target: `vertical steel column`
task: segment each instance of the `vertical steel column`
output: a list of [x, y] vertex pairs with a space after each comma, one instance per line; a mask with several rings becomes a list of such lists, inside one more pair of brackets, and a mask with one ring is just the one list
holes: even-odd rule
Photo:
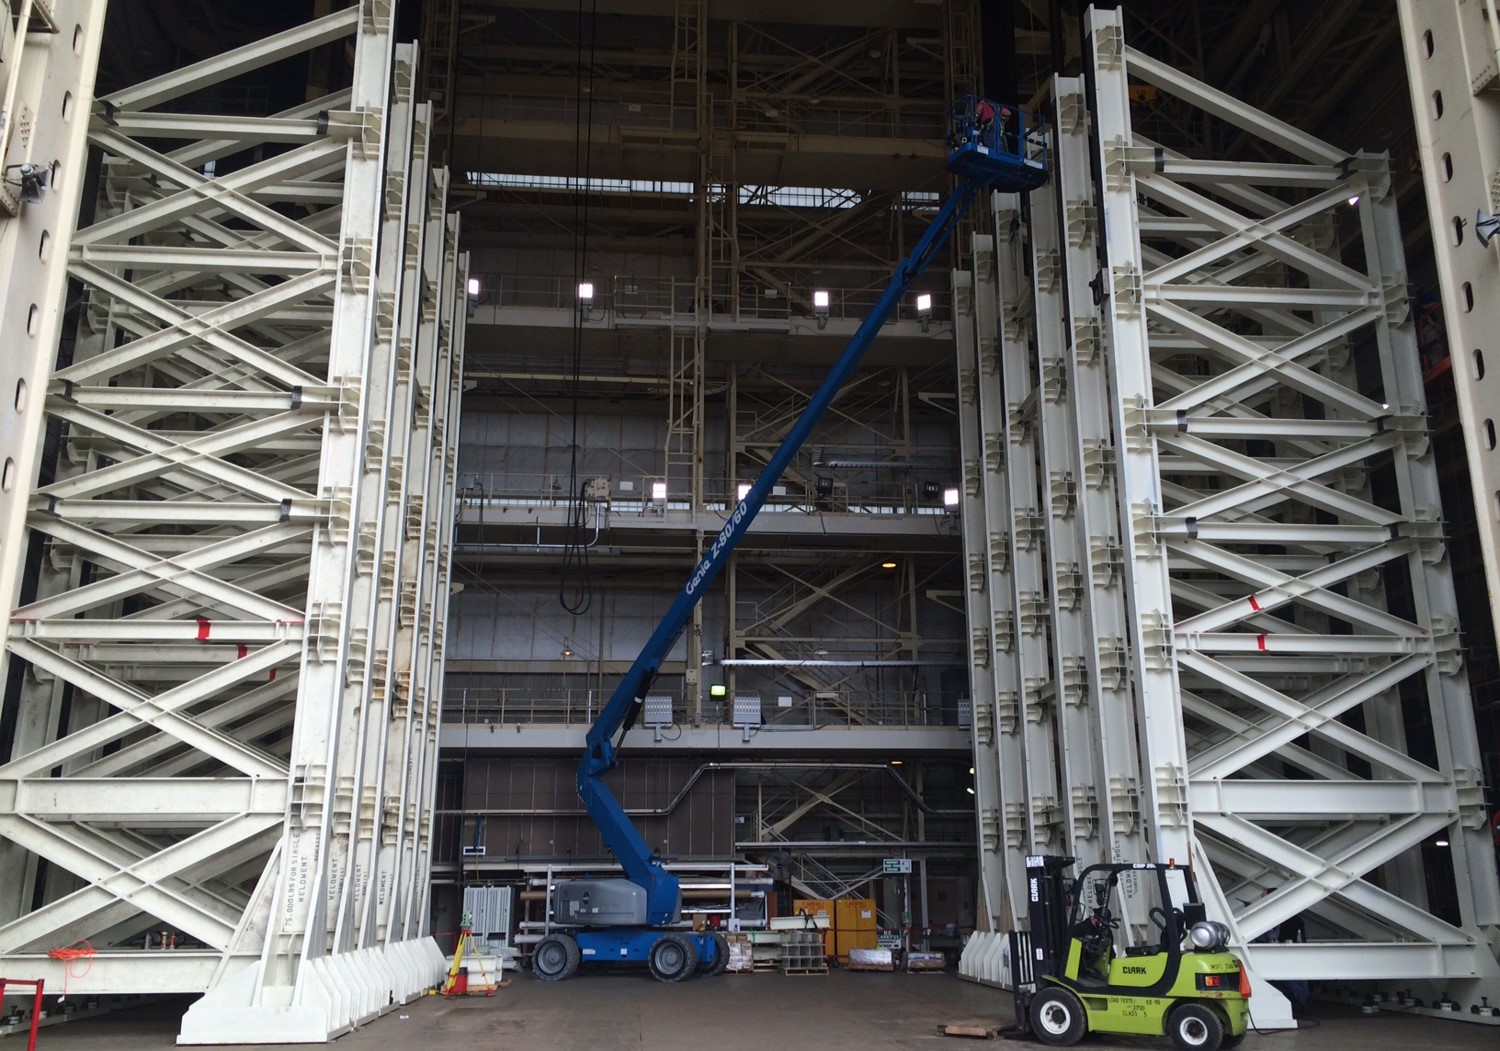
[[[1028, 197], [1036, 335], [1036, 417], [1046, 494], [1045, 543], [1052, 625], [1051, 665], [1057, 704], [1058, 761], [1069, 853], [1085, 864], [1149, 856], [1141, 831], [1138, 798], [1139, 766], [1129, 676], [1124, 673], [1124, 603], [1120, 569], [1107, 374], [1089, 276], [1097, 264], [1097, 225], [1087, 156], [1087, 114], [1081, 81], [1073, 77], [1053, 80], [1054, 173], [1052, 183]], [[1126, 894], [1122, 917], [1139, 939], [1149, 935], [1148, 919]]]
[[[1121, 440], [1119, 475], [1150, 839], [1158, 856], [1192, 857], [1213, 913], [1228, 921], [1259, 978], [1360, 978], [1451, 994], [1464, 1007], [1500, 991], [1497, 890], [1487, 844], [1471, 703], [1458, 652], [1456, 616], [1386, 158], [1345, 153], [1126, 46], [1118, 12], [1093, 12], [1086, 51], [1095, 104], [1094, 163], [1100, 178], [1105, 254], [1097, 279], [1115, 389], [1113, 425]], [[1133, 134], [1128, 90], [1131, 81], [1147, 83], [1260, 140], [1265, 162], [1188, 158]], [[1425, 871], [1451, 875], [1459, 893], [1457, 924], [1428, 909]], [[1349, 207], [1358, 207], [1364, 264], [1354, 268], [1330, 231]], [[1294, 917], [1306, 923], [1307, 944], [1254, 942]], [[1257, 989], [1257, 1022], [1283, 1022], [1284, 1004]]]
[[[88, 122], [80, 101], [91, 97], [104, 20], [104, 3], [63, 0], [49, 5], [56, 24], [47, 22], [42, 8], [27, 5], [13, 26], [9, 8], [0, 22], [0, 161], [6, 181], [0, 184], [0, 336], [0, 466], [0, 601], [7, 625], [18, 605], [33, 599], [39, 584], [23, 582], [28, 571], [39, 578], [46, 573], [45, 551], [32, 544], [25, 522], [37, 482], [46, 423], [44, 400], [63, 325], [67, 280], [66, 249], [73, 235], [84, 183]], [[61, 718], [62, 693], [24, 668], [12, 670], [9, 647], [0, 647], [0, 728], [13, 734], [10, 750], [0, 752], [0, 763], [46, 742]], [[13, 921], [30, 909], [39, 859], [17, 842], [0, 836], [0, 926]], [[29, 164], [47, 173], [47, 183], [35, 201], [21, 202], [18, 165]]]
[[997, 523], [1002, 524], [1010, 573], [1012, 617], [1009, 634], [1013, 641], [1019, 687], [1012, 702], [1021, 728], [1025, 754], [1027, 853], [1064, 851], [1065, 828], [1056, 767], [1055, 732], [1059, 699], [1051, 668], [1050, 612], [1046, 590], [1046, 511], [1042, 508], [1038, 466], [1037, 384], [1033, 369], [1036, 307], [1029, 269], [1031, 247], [1021, 199], [1015, 194], [993, 194], [991, 211], [995, 226], [993, 257], [987, 261], [976, 243], [975, 268], [993, 267], [994, 280], [976, 287], [979, 346], [979, 399], [986, 444], [986, 485], [999, 502]]
[[409, 725], [407, 750], [400, 756], [401, 816], [398, 844], [400, 866], [391, 903], [391, 930], [395, 941], [427, 932], [431, 861], [432, 810], [437, 776], [436, 738], [442, 697], [441, 644], [451, 586], [451, 541], [455, 511], [456, 459], [462, 379], [461, 341], [467, 304], [455, 304], [455, 296], [468, 286], [457, 277], [456, 238], [449, 237], [449, 225], [457, 219], [444, 213], [449, 182], [447, 170], [434, 170], [430, 177], [424, 226], [418, 299], [417, 351], [418, 375], [430, 375], [430, 435], [423, 448], [428, 462], [419, 533], [412, 538], [412, 517], [408, 516], [408, 541], [421, 565], [421, 616], [410, 630], [409, 649], [398, 645], [398, 659], [409, 661], [406, 717]]
[[1474, 212], [1500, 213], [1500, 101], [1495, 91], [1500, 73], [1500, 29], [1494, 3], [1453, 0], [1399, 0], [1398, 4], [1435, 260], [1438, 268], [1453, 381], [1466, 450], [1478, 531], [1486, 568], [1492, 620], [1500, 632], [1500, 449], [1496, 368], [1500, 366], [1500, 353], [1491, 342], [1500, 325], [1500, 268], [1494, 248], [1481, 247], [1471, 225]]
[[993, 236], [977, 234], [972, 241], [973, 272], [955, 272], [953, 281], [959, 393], [958, 408], [963, 477], [961, 508], [968, 581], [966, 601], [971, 637], [971, 711], [984, 918], [994, 930], [1010, 930], [1025, 914], [1024, 858], [1031, 840], [1024, 727], [1018, 707], [1020, 684], [1015, 649], [1014, 597], [1010, 563], [1009, 518], [1003, 481], [1004, 434], [998, 419], [997, 390], [985, 397], [984, 387], [998, 388], [996, 291]]

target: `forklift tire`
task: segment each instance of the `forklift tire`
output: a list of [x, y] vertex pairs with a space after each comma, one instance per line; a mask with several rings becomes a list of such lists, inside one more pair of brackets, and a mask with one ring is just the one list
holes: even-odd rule
[[1202, 1004], [1184, 1003], [1173, 1009], [1168, 1016], [1168, 1032], [1179, 1051], [1219, 1051], [1224, 1039], [1225, 1026], [1216, 1011]]
[[1070, 1046], [1077, 1043], [1085, 1034], [1087, 1027], [1086, 1015], [1081, 1001], [1072, 993], [1060, 987], [1051, 986], [1039, 988], [1032, 998], [1029, 1011], [1032, 1031], [1043, 1043], [1053, 1046]]
[[532, 956], [532, 968], [535, 978], [546, 981], [560, 981], [571, 977], [577, 973], [581, 958], [579, 947], [572, 937], [561, 933], [548, 935], [535, 945]]
[[666, 934], [651, 947], [648, 960], [651, 973], [659, 982], [678, 982], [696, 974], [698, 966], [698, 953], [692, 941], [681, 934]]
[[711, 935], [714, 946], [714, 959], [712, 963], [699, 963], [699, 973], [706, 977], [713, 977], [723, 972], [727, 967], [729, 960], [729, 944], [724, 935], [717, 933]]

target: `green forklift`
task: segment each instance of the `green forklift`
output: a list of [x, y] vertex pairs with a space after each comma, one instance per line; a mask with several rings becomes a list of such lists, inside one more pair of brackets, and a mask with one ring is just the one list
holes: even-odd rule
[[[1219, 922], [1208, 920], [1189, 867], [1168, 863], [1118, 863], [1089, 866], [1076, 878], [1067, 877], [1075, 858], [1037, 855], [1027, 857], [1030, 931], [1010, 934], [1010, 954], [1018, 1034], [1029, 1033], [1051, 1046], [1072, 1046], [1087, 1033], [1170, 1037], [1181, 1051], [1214, 1051], [1239, 1045], [1248, 1029], [1250, 985], [1243, 963], [1226, 949], [1229, 929]], [[1122, 912], [1132, 918], [1126, 929], [1149, 932], [1145, 940], [1120, 934]]]

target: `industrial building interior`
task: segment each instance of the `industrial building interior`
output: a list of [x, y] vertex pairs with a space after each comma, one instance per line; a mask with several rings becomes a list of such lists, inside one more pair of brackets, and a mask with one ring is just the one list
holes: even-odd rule
[[[0, 593], [11, 613], [0, 679], [0, 974], [96, 996], [205, 992], [182, 1020], [183, 1043], [325, 1040], [391, 1011], [445, 972], [475, 888], [508, 887], [508, 912], [485, 932], [526, 958], [552, 926], [550, 887], [615, 864], [574, 785], [585, 733], [952, 188], [944, 130], [957, 102], [976, 93], [1040, 115], [1050, 182], [1030, 194], [986, 193], [898, 306], [668, 651], [621, 748], [613, 789], [650, 847], [682, 881], [685, 911], [713, 929], [757, 931], [809, 901], [870, 900], [869, 946], [941, 954], [948, 969], [988, 986], [987, 941], [1026, 923], [1025, 857], [1061, 853], [1090, 862], [1187, 860], [1257, 979], [1312, 982], [1312, 993], [1499, 1025], [1500, 986], [1500, 660], [1493, 621], [1500, 491], [1481, 353], [1500, 295], [1483, 219], [1497, 209], [1488, 118], [1499, 68], [1493, 2], [1390, 0], [1081, 3], [1076, 0], [340, 0], [254, 5], [11, 0], [0, 68], [27, 120], [4, 124], [0, 320], [7, 390]], [[1295, 1024], [1281, 984], [1255, 989], [1265, 1025]], [[50, 46], [46, 78], [17, 67]]]

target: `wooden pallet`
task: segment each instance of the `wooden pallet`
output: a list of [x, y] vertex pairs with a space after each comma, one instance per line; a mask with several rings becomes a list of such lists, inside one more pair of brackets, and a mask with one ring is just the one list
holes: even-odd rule
[[998, 1034], [998, 1028], [977, 1024], [950, 1023], [936, 1027], [938, 1034], [944, 1036], [973, 1038], [978, 1039], [995, 1039]]
[[785, 975], [824, 975], [828, 974], [828, 969], [826, 965], [812, 967], [783, 967], [780, 972]]
[[844, 965], [846, 970], [857, 972], [894, 972], [896, 966], [892, 963], [860, 963], [850, 962]]

